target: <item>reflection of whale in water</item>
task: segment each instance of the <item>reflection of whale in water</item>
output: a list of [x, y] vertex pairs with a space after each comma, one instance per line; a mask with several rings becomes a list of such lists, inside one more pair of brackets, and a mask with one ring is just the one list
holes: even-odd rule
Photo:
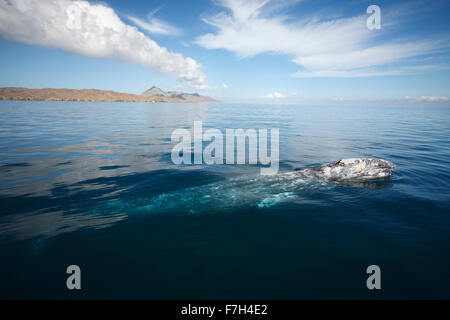
[[127, 203], [120, 200], [107, 203], [108, 211], [134, 213], [158, 212], [172, 210], [185, 210], [193, 213], [247, 206], [270, 207], [280, 202], [297, 198], [304, 193], [331, 188], [337, 184], [348, 187], [362, 187], [370, 189], [380, 189], [392, 186], [388, 184], [380, 184], [379, 181], [385, 180], [390, 177], [395, 166], [389, 161], [378, 159], [366, 158], [362, 159], [346, 159], [328, 163], [318, 167], [281, 173], [273, 176], [262, 176], [254, 178], [241, 178], [200, 186], [183, 189], [174, 192], [162, 194], [152, 198], [139, 198]]

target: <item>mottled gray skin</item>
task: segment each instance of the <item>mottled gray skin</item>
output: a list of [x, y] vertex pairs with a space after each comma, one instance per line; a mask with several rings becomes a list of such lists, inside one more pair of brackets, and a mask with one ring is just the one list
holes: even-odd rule
[[354, 180], [363, 180], [384, 179], [391, 176], [395, 166], [392, 162], [383, 159], [365, 158], [353, 158], [349, 159], [344, 159], [329, 163], [310, 169], [306, 169], [298, 171], [299, 175], [331, 181]]

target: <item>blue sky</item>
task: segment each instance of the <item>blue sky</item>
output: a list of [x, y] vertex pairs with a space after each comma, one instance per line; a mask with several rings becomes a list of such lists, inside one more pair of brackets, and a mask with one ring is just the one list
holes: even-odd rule
[[[448, 103], [450, 94], [450, 38], [450, 1], [360, 1], [266, 0], [124, 1], [110, 0], [99, 2], [60, 0], [0, 0], [0, 86], [75, 88], [93, 88], [140, 93], [154, 85], [166, 90], [195, 91], [231, 102], [311, 103], [315, 102], [368, 101]], [[366, 25], [368, 5], [377, 4], [381, 9], [381, 30], [369, 30]]]

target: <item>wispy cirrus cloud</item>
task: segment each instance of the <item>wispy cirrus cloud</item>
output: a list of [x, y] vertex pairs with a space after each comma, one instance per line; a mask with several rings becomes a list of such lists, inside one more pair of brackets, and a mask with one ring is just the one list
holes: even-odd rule
[[136, 17], [130, 16], [126, 17], [131, 21], [137, 26], [151, 34], [165, 35], [176, 36], [180, 35], [182, 33], [180, 29], [174, 26], [167, 22], [153, 16], [162, 8], [160, 7], [155, 10], [149, 13], [146, 20], [143, 20]]
[[428, 71], [445, 70], [450, 68], [450, 66], [440, 63], [435, 63], [431, 64], [418, 65], [404, 66], [396, 66], [392, 67], [380, 65], [379, 68], [358, 69], [340, 70], [327, 69], [307, 71], [298, 71], [293, 74], [294, 77], [303, 78], [357, 78], [372, 77], [401, 75], [405, 76], [410, 75], [416, 75]]
[[[301, 69], [292, 75], [296, 77], [366, 77], [386, 75], [404, 74], [405, 66], [410, 58], [433, 54], [448, 47], [448, 39], [415, 39], [414, 41], [392, 40], [381, 44], [376, 42], [376, 38], [379, 32], [369, 30], [366, 26], [367, 15], [363, 14], [353, 17], [325, 18], [318, 16], [302, 17], [296, 22], [291, 22], [287, 16], [280, 14], [280, 4], [275, 11], [271, 0], [219, 0], [218, 4], [224, 8], [222, 12], [203, 18], [204, 22], [216, 28], [215, 32], [202, 35], [195, 40], [196, 44], [208, 49], [225, 49], [234, 53], [241, 59], [264, 53], [280, 54], [289, 56], [295, 64], [299, 65]], [[403, 66], [393, 66], [401, 62]]]
[[176, 75], [179, 80], [197, 89], [203, 89], [207, 88], [206, 78], [199, 63], [193, 59], [170, 51], [139, 31], [136, 27], [125, 24], [117, 15], [113, 9], [102, 4], [85, 1], [53, 0], [0, 0], [0, 36], [26, 44], [55, 48], [72, 53], [95, 58], [111, 58], [123, 62], [137, 64], [150, 68], [158, 72]]

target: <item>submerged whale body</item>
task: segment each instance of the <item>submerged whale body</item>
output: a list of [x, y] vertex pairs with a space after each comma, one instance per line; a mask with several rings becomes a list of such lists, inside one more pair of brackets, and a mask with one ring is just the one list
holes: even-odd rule
[[[126, 200], [119, 199], [101, 204], [88, 211], [85, 218], [79, 217], [86, 228], [86, 221], [92, 223], [92, 227], [102, 225], [112, 217], [118, 221], [128, 215], [161, 213], [171, 211], [191, 213], [208, 213], [249, 207], [258, 208], [268, 208], [287, 201], [300, 203], [310, 201], [312, 193], [319, 192], [327, 192], [337, 187], [346, 187], [376, 189], [388, 188], [393, 185], [378, 181], [389, 179], [395, 167], [391, 162], [385, 160], [368, 158], [360, 158], [356, 159], [345, 159], [329, 163], [316, 167], [293, 171], [282, 172], [276, 175], [270, 176], [241, 177], [178, 190], [147, 197], [140, 197]], [[52, 228], [42, 233], [47, 237], [61, 233], [61, 228]], [[38, 254], [42, 250], [43, 242], [39, 238], [33, 250]], [[74, 220], [73, 215], [69, 215], [67, 219]]]
[[330, 189], [337, 185], [348, 187], [375, 189], [380, 189], [392, 186], [388, 184], [377, 184], [376, 180], [384, 180], [390, 177], [395, 167], [391, 162], [382, 159], [364, 158], [356, 158], [354, 159], [345, 159], [325, 164], [317, 167], [300, 170], [284, 172], [272, 176], [242, 177], [178, 190], [173, 192], [165, 193], [149, 198], [140, 198], [130, 202], [124, 202], [120, 200], [108, 203], [108, 210], [116, 210], [129, 213], [144, 213], [180, 210], [193, 213], [232, 209], [237, 207], [254, 206], [261, 208], [273, 206], [280, 202], [297, 200], [308, 197], [311, 192]]

